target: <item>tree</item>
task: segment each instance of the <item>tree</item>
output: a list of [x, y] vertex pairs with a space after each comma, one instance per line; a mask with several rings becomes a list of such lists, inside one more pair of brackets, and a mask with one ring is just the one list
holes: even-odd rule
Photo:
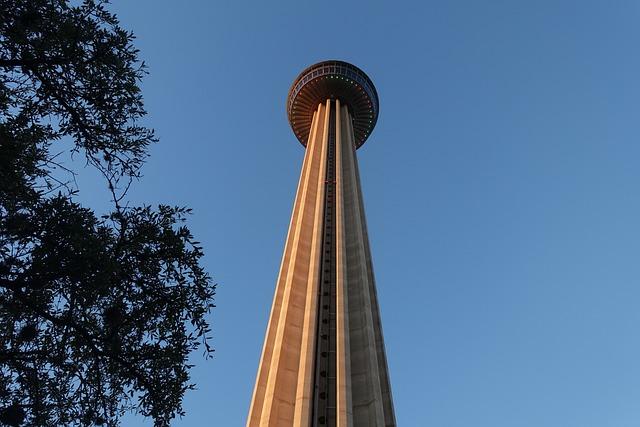
[[[183, 222], [190, 209], [163, 205], [156, 208], [127, 206], [123, 201], [131, 182], [138, 179], [150, 145], [156, 141], [153, 131], [139, 124], [145, 113], [139, 83], [146, 70], [133, 44], [134, 34], [123, 29], [101, 0], [0, 0], [0, 425], [59, 426], [119, 425], [119, 418], [130, 409], [152, 418], [156, 426], [165, 426], [183, 411], [181, 402], [185, 391], [192, 388], [187, 357], [200, 347], [207, 357], [212, 352], [206, 315], [213, 306], [215, 286], [201, 265], [202, 249]], [[102, 174], [113, 199], [113, 211], [101, 216], [78, 202], [73, 170], [60, 163], [59, 150], [70, 140], [74, 157], [79, 156]]]

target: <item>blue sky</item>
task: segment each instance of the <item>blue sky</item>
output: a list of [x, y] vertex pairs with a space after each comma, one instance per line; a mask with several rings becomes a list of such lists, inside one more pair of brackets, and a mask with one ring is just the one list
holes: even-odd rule
[[[153, 148], [142, 179], [130, 192], [131, 203], [166, 203], [192, 206], [191, 228], [206, 250], [206, 266], [219, 284], [217, 307], [211, 317], [216, 351], [212, 361], [194, 357], [193, 378], [199, 388], [185, 397], [186, 416], [175, 426], [242, 426], [245, 422], [303, 154], [286, 121], [285, 98], [291, 82], [304, 67], [324, 59], [342, 59], [361, 67], [372, 78], [380, 97], [381, 111], [376, 130], [358, 153], [398, 424], [402, 426], [475, 427], [633, 427], [640, 425], [640, 143], [640, 24], [640, 2], [544, 1], [288, 2], [114, 1], [111, 8], [138, 37], [137, 44], [151, 72], [142, 84], [151, 125], [162, 141]], [[99, 210], [108, 207], [104, 186], [87, 172], [80, 180], [82, 199]], [[128, 416], [124, 426], [152, 425], [147, 421]]]

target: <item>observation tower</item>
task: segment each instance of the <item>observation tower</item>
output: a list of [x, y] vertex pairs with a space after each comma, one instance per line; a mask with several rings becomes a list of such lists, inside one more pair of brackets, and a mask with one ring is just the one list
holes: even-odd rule
[[247, 427], [269, 426], [288, 427], [387, 427], [396, 426], [361, 190], [356, 151], [367, 140], [377, 121], [379, 109], [377, 92], [369, 77], [359, 68], [343, 61], [324, 61], [305, 69], [294, 82], [288, 94], [286, 108], [293, 132], [306, 149], [303, 163], [248, 418]]

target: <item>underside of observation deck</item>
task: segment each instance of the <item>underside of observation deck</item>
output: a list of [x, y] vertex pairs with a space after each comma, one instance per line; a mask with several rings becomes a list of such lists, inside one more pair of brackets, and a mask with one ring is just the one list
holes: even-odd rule
[[318, 63], [305, 69], [294, 82], [287, 98], [287, 110], [288, 118], [295, 135], [302, 144], [306, 146], [308, 139], [314, 112], [318, 104], [323, 102], [327, 99], [339, 99], [342, 105], [346, 105], [349, 109], [353, 124], [354, 139], [356, 147], [360, 147], [366, 140], [375, 126], [378, 117], [379, 107], [378, 95], [373, 84], [367, 75], [357, 67], [343, 61], [332, 60]]

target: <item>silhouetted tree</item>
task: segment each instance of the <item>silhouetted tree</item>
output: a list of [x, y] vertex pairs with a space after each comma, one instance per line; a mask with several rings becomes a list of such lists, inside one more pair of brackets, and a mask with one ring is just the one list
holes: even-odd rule
[[[156, 426], [166, 426], [174, 416], [183, 414], [182, 398], [190, 387], [188, 355], [200, 346], [209, 356], [209, 326], [205, 317], [212, 307], [215, 287], [200, 264], [203, 252], [183, 222], [190, 209], [164, 206], [157, 208], [123, 206], [123, 198], [132, 180], [138, 178], [150, 144], [155, 142], [154, 132], [138, 123], [145, 114], [139, 83], [146, 70], [133, 43], [133, 34], [121, 28], [116, 17], [105, 9], [105, 1], [27, 0], [0, 0], [0, 424], [15, 426], [118, 425], [119, 418], [129, 409], [153, 418]], [[113, 212], [100, 216], [77, 202], [73, 171], [60, 163], [59, 151], [70, 141], [74, 157], [80, 156], [101, 173], [113, 198]]]

